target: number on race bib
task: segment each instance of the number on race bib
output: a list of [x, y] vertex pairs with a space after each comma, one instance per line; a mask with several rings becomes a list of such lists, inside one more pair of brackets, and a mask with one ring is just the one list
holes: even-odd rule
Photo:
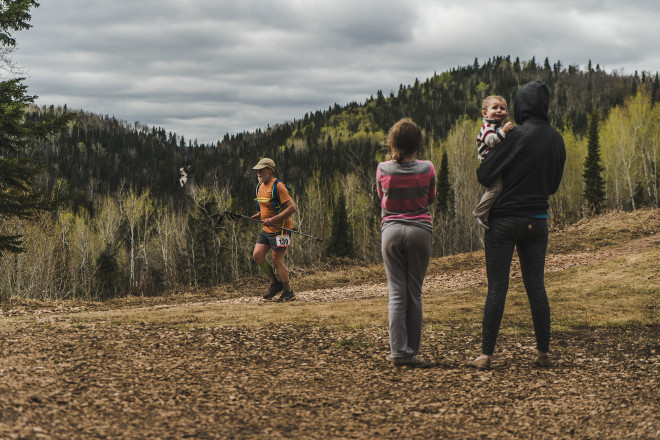
[[288, 235], [281, 235], [281, 234], [276, 237], [276, 241], [277, 247], [289, 247], [291, 244], [291, 237]]

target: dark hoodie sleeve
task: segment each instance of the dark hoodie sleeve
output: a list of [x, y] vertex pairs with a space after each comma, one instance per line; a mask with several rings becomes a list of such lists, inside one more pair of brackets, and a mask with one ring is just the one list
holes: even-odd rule
[[479, 182], [486, 187], [490, 187], [509, 165], [514, 159], [516, 154], [515, 147], [518, 143], [516, 141], [516, 130], [514, 129], [498, 146], [490, 151], [486, 157], [486, 159], [482, 161], [477, 169], [477, 177]]
[[550, 194], [555, 194], [559, 188], [562, 179], [566, 158], [566, 153], [563, 138], [559, 137], [557, 142], [560, 147], [557, 151], [558, 158], [557, 161], [558, 165], [556, 167], [555, 171], [554, 178], [551, 189]]

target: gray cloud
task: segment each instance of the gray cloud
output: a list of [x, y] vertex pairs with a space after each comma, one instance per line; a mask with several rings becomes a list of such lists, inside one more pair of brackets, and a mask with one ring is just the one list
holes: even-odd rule
[[429, 0], [365, 0], [361, 1], [283, 0], [114, 0], [110, 2], [92, 2], [80, 0], [47, 0], [33, 12], [33, 29], [18, 34], [19, 49], [15, 54], [16, 61], [27, 68], [29, 92], [40, 96], [38, 104], [63, 105], [165, 128], [201, 142], [214, 142], [225, 134], [246, 131], [301, 117], [307, 112], [325, 109], [335, 103], [360, 102], [380, 89], [386, 93], [419, 79], [496, 55], [509, 55], [525, 60], [535, 56], [540, 63], [546, 56], [554, 63], [585, 65], [589, 59], [610, 71], [657, 71], [660, 64], [659, 32], [656, 25], [660, 16], [652, 0], [625, 2], [582, 0], [559, 0], [555, 2], [466, 0], [451, 4]]

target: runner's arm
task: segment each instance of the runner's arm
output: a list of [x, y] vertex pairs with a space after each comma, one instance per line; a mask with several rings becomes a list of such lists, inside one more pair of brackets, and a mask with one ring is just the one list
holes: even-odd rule
[[266, 226], [277, 225], [281, 226], [285, 219], [293, 215], [297, 210], [296, 206], [292, 199], [283, 203], [282, 206], [284, 207], [283, 211], [276, 215], [272, 217], [263, 220], [262, 223]]

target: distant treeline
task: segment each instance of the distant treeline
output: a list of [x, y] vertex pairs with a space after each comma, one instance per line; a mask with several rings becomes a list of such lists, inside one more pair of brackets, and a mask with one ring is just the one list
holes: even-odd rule
[[[398, 89], [385, 95], [381, 90], [361, 104], [355, 102], [306, 114], [300, 119], [247, 133], [226, 135], [214, 145], [201, 145], [161, 128], [150, 128], [140, 124], [123, 122], [111, 117], [79, 112], [76, 123], [68, 132], [43, 144], [35, 145], [33, 154], [48, 165], [41, 185], [59, 188], [72, 198], [75, 208], [79, 205], [92, 209], [96, 196], [110, 194], [122, 189], [149, 190], [156, 199], [181, 201], [177, 185], [180, 167], [188, 167], [198, 186], [213, 183], [228, 187], [233, 196], [242, 201], [241, 207], [247, 210], [254, 185], [254, 174], [248, 165], [263, 157], [270, 157], [281, 165], [278, 175], [300, 188], [316, 170], [322, 171], [321, 178], [330, 181], [336, 173], [343, 174], [359, 169], [370, 170], [374, 168], [383, 135], [394, 122], [405, 116], [413, 119], [424, 129], [429, 143], [441, 143], [460, 118], [479, 119], [481, 99], [488, 94], [502, 94], [511, 103], [518, 87], [532, 80], [542, 80], [551, 90], [550, 118], [554, 126], [561, 129], [568, 127], [579, 136], [586, 133], [589, 114], [595, 109], [605, 115], [643, 87], [650, 93], [652, 103], [660, 99], [660, 81], [657, 74], [623, 75], [605, 72], [589, 63], [586, 71], [546, 59], [540, 64], [533, 58], [526, 62], [498, 56], [480, 64], [476, 59], [471, 66], [454, 68], [449, 71]], [[32, 110], [28, 116], [38, 122], [67, 109], [51, 107]]]

